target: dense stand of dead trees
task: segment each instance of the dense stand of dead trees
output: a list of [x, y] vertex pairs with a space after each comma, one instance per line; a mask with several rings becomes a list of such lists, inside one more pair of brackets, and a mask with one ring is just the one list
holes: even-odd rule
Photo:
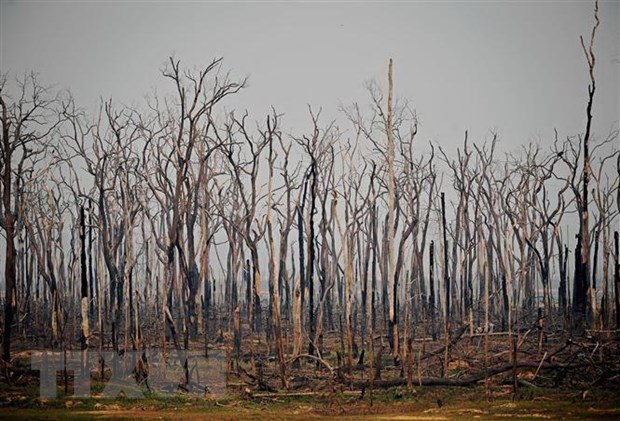
[[[618, 231], [620, 159], [617, 131], [604, 138], [593, 135], [591, 125], [595, 88], [593, 43], [598, 19], [589, 46], [584, 45], [590, 77], [585, 135], [560, 139], [557, 131], [550, 148], [530, 143], [520, 152], [501, 156], [497, 151], [498, 135], [485, 142], [472, 142], [467, 135], [456, 152], [419, 144], [417, 119], [408, 102], [394, 99], [391, 59], [389, 64], [387, 99], [375, 83], [369, 86], [370, 108], [354, 104], [341, 110], [345, 123], [325, 122], [311, 109], [309, 132], [286, 134], [276, 111], [254, 123], [246, 113], [224, 112], [223, 102], [243, 88], [246, 82], [231, 80], [219, 59], [193, 73], [171, 59], [163, 75], [173, 88], [171, 96], [151, 99], [143, 109], [131, 109], [106, 100], [94, 118], [80, 111], [69, 96], [55, 96], [30, 75], [13, 87], [3, 78], [0, 84], [2, 142], [0, 187], [5, 279], [2, 358], [9, 363], [12, 347], [35, 345], [118, 351], [150, 347], [187, 349], [203, 343], [207, 357], [209, 344], [230, 336], [238, 357], [248, 349], [252, 371], [257, 372], [258, 345], [266, 343], [276, 357], [282, 388], [288, 388], [290, 372], [305, 358], [329, 367], [325, 355], [336, 348], [343, 367], [363, 365], [366, 351], [372, 382], [387, 338], [394, 364], [412, 366], [412, 341], [416, 338], [444, 338], [443, 359], [447, 371], [454, 332], [481, 329], [487, 339], [494, 326], [512, 336], [538, 323], [543, 329], [577, 336], [586, 329], [620, 330]], [[327, 335], [338, 331], [336, 343], [327, 343]], [[570, 229], [578, 218], [579, 230]]]

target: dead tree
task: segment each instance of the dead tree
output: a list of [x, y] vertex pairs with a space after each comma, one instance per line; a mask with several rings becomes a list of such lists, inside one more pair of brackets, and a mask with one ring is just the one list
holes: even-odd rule
[[2, 142], [0, 156], [0, 174], [2, 178], [0, 185], [1, 208], [0, 213], [0, 226], [4, 232], [6, 240], [5, 257], [5, 304], [4, 308], [2, 358], [6, 362], [10, 362], [11, 354], [11, 335], [17, 303], [16, 281], [17, 259], [15, 242], [17, 234], [16, 225], [20, 217], [20, 185], [24, 172], [32, 170], [32, 166], [37, 162], [49, 138], [61, 121], [54, 112], [56, 101], [50, 91], [39, 83], [34, 74], [29, 74], [22, 80], [17, 80], [17, 90], [11, 95], [6, 75], [0, 75], [0, 121], [2, 125]]
[[[592, 192], [593, 201], [597, 212], [594, 226], [595, 238], [595, 251], [592, 264], [592, 299], [593, 303], [592, 310], [592, 316], [595, 322], [600, 322], [601, 329], [609, 327], [609, 318], [611, 311], [609, 280], [609, 260], [611, 252], [611, 239], [612, 235], [611, 228], [620, 213], [620, 209], [613, 210], [614, 191], [620, 191], [620, 173], [616, 173], [614, 177], [610, 177], [606, 163], [613, 162], [616, 156], [620, 157], [620, 151], [615, 151], [598, 160], [598, 172], [594, 167], [592, 177], [596, 183], [596, 187]], [[595, 311], [597, 307], [596, 298], [599, 239], [602, 233], [602, 289], [603, 293], [599, 312]], [[609, 141], [616, 141], [619, 133], [614, 130], [606, 140], [593, 147], [593, 156], [597, 148], [607, 145]]]
[[286, 371], [285, 350], [282, 336], [281, 317], [281, 301], [279, 281], [280, 283], [280, 277], [279, 273], [281, 259], [279, 261], [274, 240], [274, 234], [272, 212], [274, 207], [273, 198], [273, 190], [274, 169], [276, 157], [273, 146], [276, 138], [281, 138], [278, 125], [278, 117], [274, 110], [272, 117], [267, 117], [266, 130], [262, 131], [261, 135], [268, 144], [268, 162], [269, 168], [267, 201], [266, 218], [268, 245], [270, 258], [269, 263], [269, 289], [271, 300], [271, 320], [273, 327], [275, 338], [278, 361], [280, 369], [280, 379], [283, 388], [288, 388], [288, 383]]
[[316, 332], [318, 355], [322, 354], [324, 350], [323, 345], [324, 331], [334, 328], [334, 309], [333, 291], [339, 277], [338, 253], [335, 249], [335, 226], [334, 213], [330, 211], [328, 217], [328, 200], [332, 200], [336, 191], [336, 185], [334, 172], [335, 158], [334, 148], [330, 140], [319, 160], [320, 164], [319, 177], [319, 189], [320, 215], [318, 243], [319, 250], [318, 265], [318, 275], [320, 288]]
[[279, 215], [280, 226], [279, 263], [279, 285], [280, 295], [284, 297], [284, 308], [283, 313], [288, 321], [291, 319], [292, 311], [292, 300], [291, 281], [286, 262], [289, 251], [289, 236], [295, 220], [295, 214], [293, 197], [294, 191], [302, 188], [298, 183], [298, 178], [301, 166], [299, 165], [291, 171], [290, 166], [290, 154], [292, 143], [287, 146], [281, 135], [278, 139], [283, 155], [283, 163], [280, 172], [282, 178], [284, 191], [279, 202], [284, 202], [284, 209], [282, 210], [278, 207], [273, 208]]
[[450, 159], [441, 147], [439, 148], [443, 161], [447, 164], [451, 171], [453, 186], [458, 196], [458, 200], [455, 210], [455, 221], [454, 228], [451, 232], [453, 241], [452, 250], [452, 263], [451, 272], [456, 276], [459, 263], [461, 263], [460, 278], [461, 287], [460, 308], [461, 319], [472, 318], [473, 310], [473, 287], [472, 280], [474, 256], [474, 235], [475, 227], [472, 227], [472, 222], [470, 216], [470, 207], [477, 202], [474, 199], [474, 183], [476, 179], [476, 173], [471, 169], [473, 153], [468, 144], [468, 133], [466, 130], [463, 149], [457, 148], [457, 159]]
[[[315, 218], [319, 179], [320, 164], [323, 160], [330, 165], [328, 156], [334, 138], [333, 123], [328, 125], [323, 129], [319, 126], [320, 111], [315, 114], [310, 107], [309, 111], [313, 126], [311, 134], [293, 138], [299, 144], [310, 161], [306, 170], [304, 186], [302, 192], [301, 203], [297, 205], [299, 238], [300, 274], [301, 310], [302, 312], [305, 299], [305, 292], [307, 288], [308, 310], [308, 319], [307, 324], [309, 335], [308, 353], [314, 356], [317, 340], [316, 308], [314, 303], [315, 295], [314, 287], [315, 283], [316, 250], [315, 239]], [[307, 213], [307, 222], [304, 218], [303, 211], [306, 204], [306, 200], [310, 201]], [[304, 231], [308, 231], [305, 240], [303, 235]], [[306, 250], [304, 251], [304, 242]]]
[[576, 201], [580, 218], [579, 232], [579, 236], [581, 243], [581, 252], [575, 273], [574, 287], [573, 292], [573, 309], [578, 318], [583, 318], [587, 316], [588, 302], [587, 297], [591, 282], [590, 253], [589, 200], [589, 182], [591, 174], [590, 148], [590, 144], [592, 117], [592, 108], [595, 91], [595, 80], [594, 76], [595, 58], [593, 49], [596, 31], [599, 25], [598, 12], [598, 2], [595, 2], [595, 8], [594, 15], [595, 23], [593, 27], [590, 39], [589, 47], [587, 49], [582, 36], [580, 39], [582, 47], [587, 60], [590, 79], [590, 83], [588, 89], [588, 98], [586, 110], [586, 129], [582, 141], [583, 155], [582, 178], [582, 191], [580, 199]]
[[88, 278], [86, 258], [86, 221], [84, 207], [83, 204], [80, 208], [80, 263], [81, 285], [81, 315], [82, 319], [81, 328], [81, 345], [82, 349], [87, 349], [89, 338], [89, 306], [88, 283]]
[[48, 182], [49, 171], [44, 171], [37, 177], [31, 177], [24, 186], [24, 193], [19, 204], [23, 222], [30, 240], [31, 249], [36, 257], [38, 272], [45, 282], [49, 292], [51, 304], [51, 348], [57, 348], [62, 342], [62, 329], [64, 325], [62, 298], [62, 293], [65, 289], [60, 275], [62, 268], [57, 264], [54, 252], [56, 248], [62, 248], [63, 225], [62, 218], [66, 205], [62, 203], [61, 195], [57, 185]]
[[396, 226], [395, 211], [396, 206], [395, 167], [395, 146], [393, 128], [393, 93], [392, 60], [390, 58], [388, 72], [388, 89], [386, 127], [387, 142], [386, 155], [387, 177], [387, 190], [388, 194], [386, 239], [387, 243], [388, 281], [388, 289], [391, 296], [389, 308], [389, 314], [390, 328], [392, 332], [392, 352], [394, 360], [397, 361], [399, 357], [399, 335], [397, 309], [397, 305], [398, 301], [394, 246]]
[[450, 287], [450, 278], [448, 270], [448, 249], [447, 232], [446, 217], [445, 194], [443, 191], [440, 196], [441, 200], [441, 217], [442, 221], [443, 245], [443, 263], [444, 285], [445, 294], [444, 309], [445, 319], [444, 319], [446, 347], [445, 347], [444, 370], [443, 369], [444, 374], [447, 372], [449, 359], [449, 348], [447, 345], [450, 333], [450, 316], [451, 318], [450, 303], [451, 296]]
[[[376, 84], [370, 84], [368, 88], [372, 103], [372, 114], [369, 119], [363, 115], [358, 104], [344, 110], [346, 115], [363, 139], [369, 141], [372, 152], [377, 153], [381, 158], [381, 165], [375, 173], [383, 175], [380, 179], [386, 197], [385, 211], [384, 234], [380, 241], [381, 247], [373, 250], [373, 256], [380, 257], [378, 266], [384, 281], [381, 294], [385, 315], [384, 319], [388, 324], [388, 335], [393, 358], [396, 362], [400, 360], [398, 306], [399, 288], [395, 244], [397, 235], [400, 206], [397, 201], [402, 197], [396, 185], [398, 171], [401, 165], [396, 159], [396, 143], [402, 155], [406, 153], [401, 141], [411, 142], [416, 133], [415, 114], [410, 121], [413, 125], [409, 130], [401, 134], [398, 129], [407, 120], [404, 113], [409, 111], [406, 104], [397, 103], [393, 100], [392, 61], [390, 60], [388, 67], [388, 88], [387, 105], [383, 104], [384, 98]], [[409, 220], [409, 226], [403, 228], [405, 233], [409, 231], [408, 237], [414, 228]], [[380, 212], [375, 212], [373, 225], [377, 223]], [[384, 194], [377, 194], [378, 199]]]
[[[366, 195], [363, 195], [362, 182], [366, 177], [367, 164], [356, 169], [354, 162], [358, 152], [356, 145], [347, 143], [340, 154], [344, 162], [342, 168], [346, 171], [343, 175], [341, 192], [333, 192], [331, 215], [336, 224], [336, 228], [338, 232], [344, 263], [343, 267], [344, 283], [344, 337], [346, 357], [346, 366], [350, 372], [353, 365], [354, 351], [354, 320], [353, 303], [356, 294], [355, 281], [355, 255], [361, 255], [362, 250], [358, 249], [355, 254], [356, 242], [356, 234], [361, 231], [361, 223], [364, 219], [365, 210], [371, 190], [367, 190]], [[339, 217], [338, 200], [339, 195], [344, 199], [344, 225]], [[321, 301], [322, 305], [325, 298], [325, 292], [323, 292]], [[334, 261], [339, 260], [335, 256]]]
[[[224, 98], [237, 92], [244, 86], [244, 82], [231, 82], [228, 76], [218, 77], [222, 59], [215, 59], [208, 65], [194, 73], [181, 70], [180, 62], [171, 58], [168, 68], [164, 70], [163, 76], [171, 81], [176, 92], [176, 105], [163, 110], [156, 110], [155, 123], [157, 136], [148, 136], [146, 140], [151, 154], [152, 174], [147, 175], [146, 180], [161, 209], [165, 212], [165, 238], [159, 244], [166, 256], [165, 281], [168, 292], [167, 306], [178, 310], [177, 316], [181, 319], [185, 346], [188, 346], [190, 331], [193, 337], [198, 331], [200, 300], [199, 296], [200, 278], [197, 262], [194, 232], [198, 216], [198, 198], [201, 193], [205, 174], [203, 166], [207, 165], [209, 156], [222, 145], [214, 132], [213, 110]], [[179, 303], [184, 302], [187, 306], [172, 306], [172, 291], [176, 291]], [[172, 314], [168, 310], [170, 328], [176, 330]], [[198, 152], [202, 147], [203, 152], [195, 166]], [[176, 282], [178, 273], [181, 277], [180, 284]]]
[[[251, 276], [251, 283], [249, 299], [249, 322], [253, 333], [260, 334], [262, 322], [262, 314], [260, 298], [261, 286], [261, 275], [258, 251], [258, 244], [264, 233], [264, 227], [257, 226], [255, 219], [259, 202], [259, 194], [258, 177], [262, 153], [268, 145], [268, 140], [262, 137], [256, 137], [251, 134], [246, 126], [247, 113], [240, 119], [230, 114], [230, 122], [226, 124], [225, 133], [225, 143], [222, 148], [224, 154], [228, 162], [231, 179], [240, 198], [242, 207], [239, 211], [241, 216], [240, 226], [235, 228], [249, 249], [252, 267]], [[246, 146], [249, 153], [248, 158], [245, 158], [242, 150], [235, 146], [239, 143]]]
[[[124, 321], [124, 348], [128, 347], [129, 336], [133, 336], [132, 347], [137, 348], [138, 337], [133, 305], [134, 301], [133, 270], [135, 265], [133, 231], [137, 216], [141, 209], [142, 184], [138, 171], [141, 162], [136, 150], [139, 137], [139, 132], [133, 120], [137, 113], [133, 110], [115, 107], [112, 101], [102, 102], [97, 119], [91, 123], [83, 114], [77, 112], [74, 103], [70, 100], [64, 107], [64, 115], [68, 122], [67, 129], [63, 131], [61, 147], [70, 158], [66, 162], [76, 181], [84, 176], [78, 174], [78, 168], [84, 168], [89, 176], [86, 180], [92, 183], [92, 190], [87, 193], [78, 188], [77, 192], [68, 184], [79, 185], [75, 183], [64, 183], [76, 199], [83, 197], [96, 207], [97, 225], [103, 259], [107, 269], [110, 285], [107, 312], [111, 321], [112, 345], [114, 350], [119, 350], [119, 335]], [[99, 340], [104, 340], [101, 331]]]
[[616, 329], [620, 329], [620, 253], [619, 242], [620, 244], [619, 236], [619, 232], [615, 230], [614, 235], [615, 263], [615, 272], [614, 276], [615, 284], [615, 305], [616, 325]]

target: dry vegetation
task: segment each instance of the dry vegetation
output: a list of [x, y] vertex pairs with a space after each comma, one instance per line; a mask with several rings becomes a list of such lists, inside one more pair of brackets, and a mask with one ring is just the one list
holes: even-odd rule
[[[67, 94], [56, 95], [29, 76], [13, 86], [4, 77], [0, 86], [2, 136], [0, 197], [6, 286], [3, 323], [2, 410], [9, 416], [38, 414], [44, 408], [50, 417], [112, 415], [190, 417], [200, 412], [233, 418], [257, 414], [295, 417], [413, 413], [425, 419], [483, 416], [620, 416], [614, 404], [620, 384], [620, 275], [618, 232], [620, 158], [617, 131], [598, 139], [591, 130], [595, 86], [593, 46], [598, 23], [597, 19], [589, 40], [582, 42], [589, 73], [585, 134], [549, 141], [550, 148], [530, 143], [518, 154], [497, 156], [497, 138], [481, 143], [466, 138], [455, 154], [438, 146], [418, 147], [416, 114], [405, 100], [394, 100], [390, 59], [386, 97], [376, 85], [369, 86], [370, 108], [354, 104], [341, 110], [347, 131], [310, 110], [311, 131], [287, 135], [276, 110], [257, 123], [238, 111], [223, 113], [225, 99], [243, 89], [245, 81], [232, 81], [219, 60], [193, 73], [172, 58], [163, 73], [175, 94], [152, 99], [140, 110], [105, 101], [94, 118], [84, 114]], [[100, 397], [111, 370], [105, 351], [127, 356], [132, 351], [195, 351], [181, 363], [184, 369], [171, 392], [175, 397], [157, 398], [148, 359], [142, 355], [132, 375], [147, 398], [141, 401]], [[74, 375], [66, 367], [58, 372], [59, 400], [38, 399], [39, 372], [30, 368], [30, 356], [44, 349], [59, 351], [82, 350], [95, 358], [95, 366], [84, 366], [93, 379], [91, 398], [71, 399]], [[199, 376], [209, 361], [221, 361], [219, 377]]]

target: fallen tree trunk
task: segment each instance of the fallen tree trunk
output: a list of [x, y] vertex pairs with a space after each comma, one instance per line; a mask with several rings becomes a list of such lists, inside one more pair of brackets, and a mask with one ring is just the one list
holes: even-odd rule
[[[256, 393], [252, 394], [252, 398], [257, 399], [267, 399], [288, 398], [311, 397], [325, 397], [330, 395], [330, 393], [322, 391], [317, 392], [313, 391], [309, 391], [305, 392], [287, 392], [265, 393]], [[362, 393], [359, 391], [350, 391], [344, 390], [337, 393], [347, 396], [354, 396], [359, 397]]]
[[[511, 363], [507, 363], [499, 366], [489, 368], [480, 372], [461, 378], [447, 378], [425, 377], [414, 379], [415, 383], [421, 386], [453, 386], [464, 387], [473, 385], [486, 378], [492, 377], [514, 369], [515, 365]], [[404, 386], [407, 382], [407, 378], [394, 378], [396, 379], [378, 380], [373, 381], [373, 387], [378, 388], [387, 388], [391, 387]], [[585, 364], [569, 364], [547, 363], [541, 365], [539, 369], [571, 369], [583, 367]], [[525, 368], [530, 368], [537, 369], [540, 363], [534, 362], [524, 362], [516, 363], [516, 369]], [[370, 387], [369, 381], [355, 381], [351, 383], [355, 389], [361, 389]]]
[[469, 325], [463, 325], [456, 333], [454, 337], [450, 341], [450, 342], [445, 345], [437, 350], [425, 353], [419, 360], [425, 360], [434, 356], [443, 354], [446, 350], [446, 348], [450, 348], [456, 344], [460, 339], [466, 331]]

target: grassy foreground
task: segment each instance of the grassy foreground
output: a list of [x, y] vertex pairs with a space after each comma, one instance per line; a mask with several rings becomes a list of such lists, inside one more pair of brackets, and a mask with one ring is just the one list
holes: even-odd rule
[[61, 397], [51, 400], [37, 399], [38, 388], [12, 388], [7, 385], [1, 385], [0, 402], [0, 419], [74, 419], [157, 419], [170, 420], [215, 419], [233, 420], [240, 419], [322, 419], [333, 416], [345, 420], [369, 419], [404, 420], [527, 419], [620, 419], [620, 392], [613, 390], [584, 390], [563, 391], [538, 388], [521, 388], [518, 397], [514, 398], [509, 387], [492, 387], [487, 395], [483, 387], [457, 388], [423, 387], [409, 391], [405, 387], [365, 393], [363, 397], [360, 392], [341, 392], [306, 395], [261, 394], [253, 397], [232, 394], [221, 399], [192, 397], [180, 395], [165, 398], [148, 396], [139, 400], [122, 398], [111, 399], [93, 397], [78, 399], [71, 397]]

